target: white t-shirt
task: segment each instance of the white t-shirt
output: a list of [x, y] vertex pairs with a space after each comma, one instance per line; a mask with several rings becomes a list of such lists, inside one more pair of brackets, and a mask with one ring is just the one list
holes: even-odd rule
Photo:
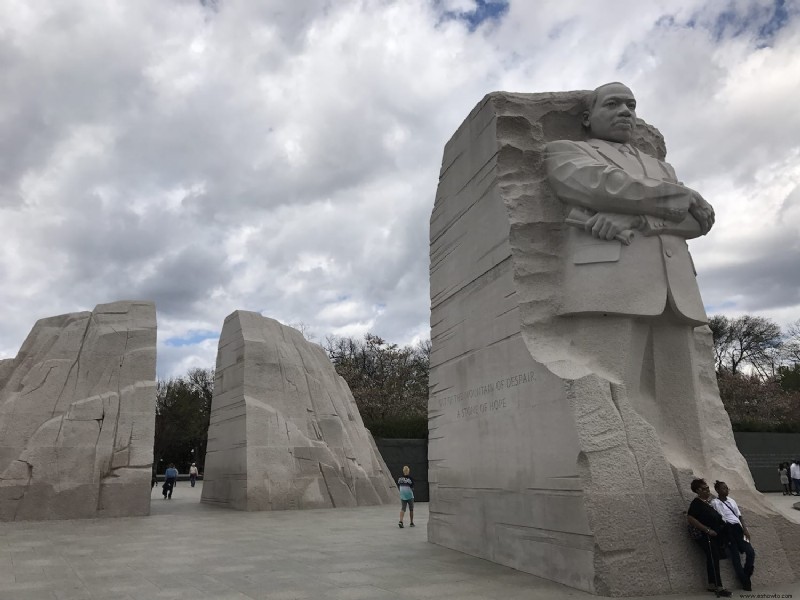
[[792, 463], [790, 467], [790, 477], [794, 479], [800, 479], [800, 466], [796, 463]]
[[718, 498], [712, 499], [711, 504], [722, 517], [725, 522], [731, 524], [737, 524], [741, 525], [740, 516], [741, 518], [741, 513], [735, 501], [729, 496], [728, 496], [724, 502]]

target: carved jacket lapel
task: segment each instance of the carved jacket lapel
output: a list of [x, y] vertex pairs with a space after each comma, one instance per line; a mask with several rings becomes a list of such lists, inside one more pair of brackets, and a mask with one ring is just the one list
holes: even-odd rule
[[615, 146], [602, 140], [594, 139], [588, 141], [589, 145], [610, 164], [629, 172], [641, 172], [641, 166], [638, 162], [620, 152]]

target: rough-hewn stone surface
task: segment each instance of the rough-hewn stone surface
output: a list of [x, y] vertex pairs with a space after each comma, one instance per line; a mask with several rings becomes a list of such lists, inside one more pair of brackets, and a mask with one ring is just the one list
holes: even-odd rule
[[[607, 379], [586, 361], [579, 342], [600, 347], [608, 341], [574, 325], [588, 322], [558, 317], [564, 256], [564, 206], [551, 192], [544, 166], [545, 143], [559, 139], [582, 139], [580, 120], [582, 92], [544, 94], [491, 93], [480, 102], [446, 145], [431, 226], [431, 263], [432, 343], [429, 419], [430, 541], [602, 595], [644, 595], [702, 590], [705, 582], [704, 561], [687, 536], [685, 512], [692, 496], [688, 486], [693, 475], [727, 481], [749, 524], [758, 556], [753, 583], [797, 577], [800, 529], [775, 513], [755, 490], [749, 471], [734, 442], [730, 422], [720, 400], [714, 374], [710, 332], [706, 326], [695, 330], [693, 345], [680, 355], [693, 364], [692, 396], [670, 405], [656, 404], [659, 414], [644, 413], [618, 384]], [[658, 131], [640, 121], [633, 144], [651, 155], [664, 158], [666, 148]], [[728, 585], [736, 583], [727, 560], [722, 571]], [[672, 384], [668, 380], [658, 382], [660, 395]]]
[[364, 426], [352, 395], [321, 347], [306, 341], [298, 331], [254, 312], [236, 311], [226, 318], [220, 338], [205, 467], [202, 501], [244, 510], [267, 510], [346, 507], [386, 503], [397, 499], [396, 488], [368, 430]]
[[0, 520], [64, 519], [149, 514], [150, 486], [155, 419], [156, 315], [153, 303], [124, 301], [97, 306], [94, 311], [69, 314], [38, 320], [15, 359], [0, 361]]

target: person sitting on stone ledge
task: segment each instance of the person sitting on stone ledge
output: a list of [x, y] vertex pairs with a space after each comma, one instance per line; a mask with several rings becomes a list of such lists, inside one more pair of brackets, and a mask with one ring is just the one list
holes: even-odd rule
[[690, 534], [695, 541], [704, 551], [706, 558], [708, 589], [723, 597], [730, 597], [732, 593], [723, 587], [719, 568], [719, 561], [722, 554], [724, 540], [723, 536], [724, 522], [721, 516], [711, 504], [711, 493], [708, 484], [702, 479], [694, 479], [691, 483], [691, 489], [697, 496], [691, 503], [688, 510], [687, 518]]
[[[743, 521], [740, 509], [734, 500], [728, 496], [729, 489], [725, 482], [715, 481], [714, 488], [718, 497], [712, 500], [711, 504], [722, 517], [727, 526], [726, 528], [729, 540], [729, 552], [736, 575], [745, 591], [751, 591], [751, 578], [754, 568], [755, 551], [749, 541], [750, 534]], [[745, 565], [741, 563], [740, 553], [745, 553]]]

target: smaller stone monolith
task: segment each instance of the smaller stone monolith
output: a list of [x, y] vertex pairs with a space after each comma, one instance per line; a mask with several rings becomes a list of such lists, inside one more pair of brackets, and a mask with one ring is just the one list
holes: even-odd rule
[[305, 340], [300, 332], [254, 312], [237, 311], [226, 317], [219, 342], [202, 496], [203, 502], [249, 511], [291, 509], [346, 507], [387, 503], [396, 497], [394, 484], [369, 432], [364, 426], [353, 397], [345, 381], [339, 376], [322, 348]]

